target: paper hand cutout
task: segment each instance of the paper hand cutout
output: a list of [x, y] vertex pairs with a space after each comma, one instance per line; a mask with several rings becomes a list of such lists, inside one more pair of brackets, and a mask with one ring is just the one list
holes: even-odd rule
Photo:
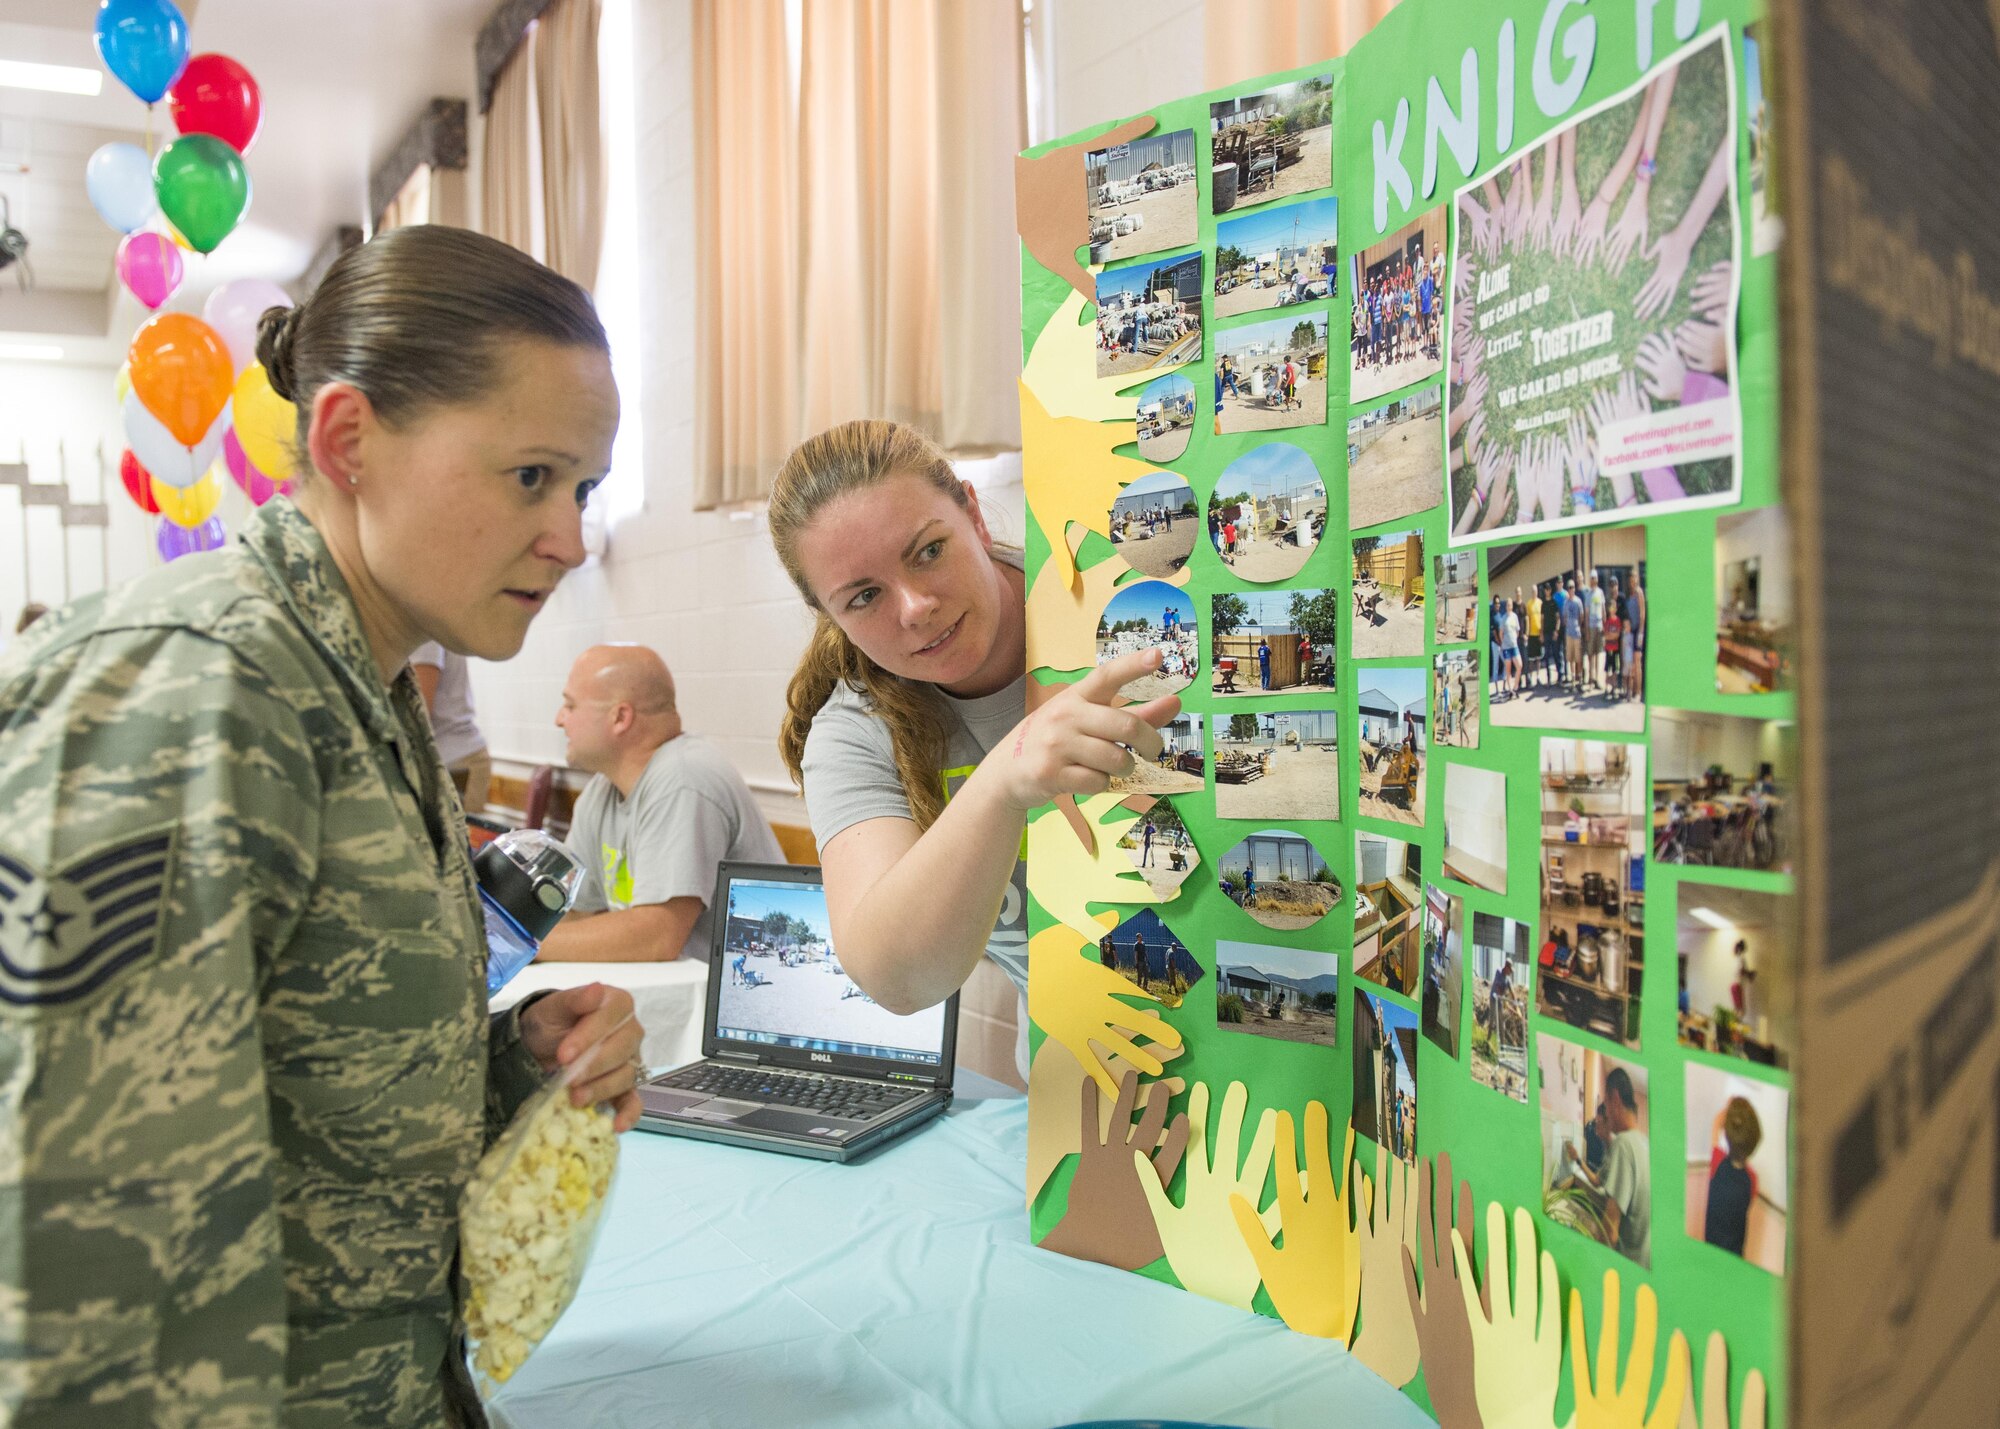
[[1091, 297], [1072, 291], [1034, 339], [1021, 378], [1049, 415], [1093, 421], [1122, 421], [1128, 425], [1113, 434], [1119, 443], [1136, 440], [1137, 385], [1151, 380], [1149, 373], [1130, 373], [1101, 378], [1096, 371], [1096, 324], [1085, 320]]
[[[1029, 1207], [1064, 1157], [1080, 1152], [1085, 1138], [1070, 1110], [1082, 1085], [1094, 1084], [1064, 1043], [1047, 1036], [1035, 1053], [1029, 1076], [1029, 1116], [1026, 1200]], [[1176, 1077], [1141, 1082], [1135, 1106], [1145, 1110], [1156, 1100], [1163, 1106], [1186, 1087], [1183, 1079]], [[1120, 1056], [1099, 1057], [1111, 1077], [1121, 1080], [1128, 1070], [1137, 1075], [1139, 1070]], [[1113, 1107], [1100, 1097], [1098, 1122], [1094, 1130], [1100, 1139], [1109, 1132]], [[1183, 1054], [1185, 1049], [1149, 1043], [1147, 1050], [1163, 1064]], [[1120, 1027], [1120, 1035], [1136, 1036]]]
[[[1468, 1302], [1474, 1297], [1471, 1285], [1462, 1284], [1454, 1244], [1453, 1214], [1454, 1180], [1448, 1152], [1422, 1161], [1416, 1254], [1405, 1248], [1401, 1256], [1404, 1287], [1419, 1346], [1427, 1388], [1441, 1429], [1482, 1429], [1474, 1377], [1472, 1328]], [[1472, 1233], [1473, 1201], [1470, 1183], [1457, 1183], [1457, 1223], [1467, 1236]], [[1418, 1258], [1423, 1262], [1423, 1284], [1418, 1287]]]
[[[1076, 801], [1084, 819], [1095, 835], [1095, 849], [1085, 849], [1060, 810], [1043, 813], [1028, 824], [1028, 845], [1036, 896], [1051, 915], [1094, 944], [1106, 928], [1088, 909], [1090, 903], [1159, 904], [1163, 901], [1117, 845], [1120, 837], [1139, 816], [1120, 806], [1125, 796], [1112, 791]], [[1141, 995], [1132, 983], [1122, 983], [1132, 994]]]
[[1360, 1326], [1352, 1351], [1357, 1359], [1393, 1387], [1403, 1388], [1416, 1376], [1419, 1360], [1419, 1345], [1401, 1270], [1402, 1255], [1416, 1252], [1416, 1219], [1413, 1209], [1415, 1183], [1411, 1172], [1393, 1160], [1378, 1145], [1373, 1183], [1362, 1180], [1358, 1162], [1352, 1169], [1362, 1271], [1360, 1286]]
[[[1153, 1012], [1135, 1008], [1120, 998], [1158, 1002], [1114, 971], [1083, 955], [1084, 939], [1061, 923], [1038, 933], [1030, 942], [1029, 1017], [1052, 1039], [1060, 1042], [1106, 1093], [1116, 1096], [1117, 1085], [1092, 1042], [1100, 1043], [1107, 1057], [1120, 1057], [1147, 1076], [1158, 1076], [1163, 1066], [1160, 1056], [1142, 1045], [1141, 1039], [1173, 1049], [1182, 1046], [1182, 1034]], [[1101, 932], [1113, 925], [1113, 914], [1097, 926]]]
[[[1696, 1418], [1695, 1396], [1689, 1393], [1682, 1408], [1679, 1429], [1732, 1429], [1728, 1400], [1729, 1374], [1727, 1348], [1720, 1331], [1711, 1333], [1706, 1344], [1700, 1400], [1700, 1418]], [[1760, 1370], [1752, 1369], [1745, 1378], [1739, 1412], [1734, 1422], [1734, 1429], [1766, 1429], [1766, 1386]], [[1685, 1356], [1687, 1352], [1684, 1338], [1677, 1331], [1669, 1355], [1677, 1350]]]
[[1633, 1335], [1623, 1380], [1618, 1373], [1620, 1314], [1620, 1279], [1615, 1268], [1605, 1271], [1595, 1384], [1589, 1371], [1582, 1294], [1573, 1288], [1569, 1303], [1570, 1356], [1575, 1404], [1574, 1429], [1677, 1429], [1686, 1395], [1689, 1372], [1688, 1353], [1684, 1338], [1675, 1331], [1676, 1350], [1670, 1353], [1661, 1392], [1650, 1416], [1645, 1411], [1652, 1378], [1657, 1331], [1657, 1300], [1651, 1287], [1642, 1283], [1636, 1292]]
[[1509, 1265], [1506, 1213], [1497, 1202], [1487, 1205], [1487, 1253], [1484, 1282], [1475, 1300], [1466, 1234], [1454, 1233], [1454, 1254], [1472, 1325], [1475, 1389], [1484, 1429], [1553, 1429], [1562, 1358], [1561, 1298], [1555, 1258], [1545, 1250], [1538, 1255], [1533, 1217], [1525, 1208], [1515, 1208], [1512, 1270]]
[[1109, 539], [1110, 509], [1127, 484], [1161, 470], [1146, 462], [1112, 453], [1115, 446], [1133, 440], [1134, 427], [1052, 416], [1024, 380], [1020, 388], [1024, 488], [1028, 509], [1048, 540], [1051, 561], [1064, 585], [1073, 589], [1077, 579], [1075, 553], [1082, 540], [1081, 531], [1071, 540], [1072, 523]]
[[1132, 1119], [1138, 1084], [1137, 1072], [1125, 1069], [1107, 1135], [1100, 1131], [1100, 1094], [1095, 1080], [1081, 1079], [1079, 1131], [1082, 1158], [1070, 1186], [1066, 1215], [1042, 1242], [1042, 1248], [1128, 1270], [1137, 1270], [1157, 1260], [1164, 1251], [1146, 1197], [1147, 1185], [1164, 1188], [1174, 1178], [1189, 1138], [1187, 1117], [1177, 1117], [1161, 1143], [1170, 1097], [1154, 1094], [1135, 1126]]
[[[1261, 1198], [1273, 1155], [1276, 1115], [1269, 1108], [1261, 1115], [1246, 1159], [1239, 1165], [1237, 1158], [1248, 1092], [1241, 1082], [1232, 1082], [1224, 1095], [1213, 1155], [1207, 1143], [1208, 1085], [1196, 1082], [1185, 1115], [1188, 1131], [1183, 1202], [1177, 1207], [1154, 1176], [1143, 1150], [1131, 1153], [1165, 1253], [1176, 1277], [1187, 1290], [1248, 1311], [1259, 1283], [1258, 1263], [1235, 1226], [1230, 1197], [1238, 1194], [1254, 1205]], [[1275, 1203], [1260, 1217], [1267, 1234], [1277, 1231], [1279, 1208]]]
[[1346, 1343], [1351, 1334], [1358, 1301], [1361, 1269], [1358, 1234], [1350, 1219], [1349, 1178], [1355, 1134], [1350, 1123], [1338, 1176], [1330, 1164], [1327, 1110], [1315, 1099], [1306, 1108], [1306, 1178], [1301, 1183], [1294, 1149], [1295, 1125], [1289, 1111], [1277, 1112], [1277, 1197], [1283, 1240], [1282, 1248], [1275, 1245], [1252, 1201], [1233, 1193], [1229, 1201], [1239, 1231], [1255, 1259], [1260, 1275], [1282, 1320], [1297, 1332]]
[[1017, 227], [1023, 244], [1038, 263], [1087, 297], [1094, 296], [1094, 284], [1088, 271], [1077, 261], [1076, 252], [1089, 238], [1085, 153], [1115, 146], [1153, 131], [1156, 121], [1149, 115], [1128, 120], [1093, 137], [1056, 148], [1037, 156], [1020, 155], [1015, 158]]

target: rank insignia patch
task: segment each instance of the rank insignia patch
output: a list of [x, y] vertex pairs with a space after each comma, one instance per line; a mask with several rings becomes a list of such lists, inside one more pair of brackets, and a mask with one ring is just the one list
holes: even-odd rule
[[172, 828], [132, 837], [113, 847], [96, 849], [47, 876], [0, 849], [0, 1007], [57, 1007], [81, 1001], [154, 952], [159, 938], [174, 840]]

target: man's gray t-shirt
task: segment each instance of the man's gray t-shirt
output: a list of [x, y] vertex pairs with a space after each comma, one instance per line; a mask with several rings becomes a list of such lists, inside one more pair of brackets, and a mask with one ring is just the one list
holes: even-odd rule
[[700, 736], [684, 733], [657, 748], [628, 799], [621, 796], [606, 775], [594, 776], [578, 800], [568, 842], [583, 857], [587, 871], [574, 908], [581, 912], [598, 912], [664, 903], [676, 897], [697, 896], [704, 904], [680, 955], [705, 961], [709, 950], [713, 910], [706, 906], [715, 891], [718, 865], [723, 859], [781, 864], [785, 859], [775, 836], [735, 767]]
[[1604, 1192], [1620, 1208], [1620, 1223], [1617, 1249], [1642, 1266], [1650, 1267], [1650, 1185], [1649, 1142], [1645, 1133], [1634, 1129], [1615, 1134], [1608, 1151], [1603, 1180]]

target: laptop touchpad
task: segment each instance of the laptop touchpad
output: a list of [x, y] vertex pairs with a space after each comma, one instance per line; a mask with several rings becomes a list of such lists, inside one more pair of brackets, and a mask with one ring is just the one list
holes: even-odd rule
[[732, 1122], [762, 1108], [761, 1103], [723, 1098], [714, 1098], [686, 1109], [681, 1114], [686, 1117], [703, 1120]]
[[758, 1107], [753, 1114], [742, 1118], [739, 1124], [745, 1127], [768, 1131], [799, 1134], [843, 1134], [863, 1123], [853, 1119], [772, 1107]]

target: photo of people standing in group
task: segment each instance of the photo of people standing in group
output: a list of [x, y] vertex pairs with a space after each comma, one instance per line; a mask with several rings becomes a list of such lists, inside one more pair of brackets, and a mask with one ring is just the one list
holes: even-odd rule
[[1098, 377], [1131, 376], [1174, 368], [1199, 359], [1202, 347], [1203, 256], [1198, 251], [1175, 258], [1103, 271], [1097, 275], [1096, 369]]
[[1179, 1008], [1188, 990], [1204, 975], [1203, 967], [1153, 909], [1144, 909], [1129, 916], [1099, 939], [1097, 950], [1101, 965], [1117, 972], [1138, 989], [1152, 994], [1169, 1008]]
[[1351, 403], [1368, 401], [1432, 377], [1443, 369], [1442, 318], [1445, 306], [1447, 209], [1441, 204], [1414, 219], [1395, 232], [1353, 255], [1350, 278], [1350, 317]]
[[1199, 662], [1196, 599], [1165, 581], [1147, 580], [1119, 587], [1100, 616], [1096, 636], [1097, 664], [1102, 665], [1125, 654], [1148, 649], [1159, 649], [1163, 661], [1156, 670], [1127, 682], [1120, 694], [1137, 703], [1180, 691], [1190, 683]]
[[1627, 526], [1579, 533], [1525, 545], [1495, 546], [1486, 550], [1488, 601], [1484, 634], [1488, 649], [1487, 719], [1492, 726], [1637, 733], [1645, 729], [1644, 674], [1649, 632], [1645, 527]]
[[1651, 1267], [1652, 1213], [1648, 1075], [1644, 1067], [1614, 1059], [1603, 1052], [1543, 1032], [1538, 1035], [1543, 1163], [1543, 1211], [1550, 1224], [1572, 1230], [1614, 1249], [1643, 1268]]
[[1727, 36], [1718, 28], [1638, 81], [1459, 190], [1449, 349], [1450, 515], [1455, 536], [1481, 538], [1569, 529], [1646, 513], [1731, 502], [1739, 491], [1740, 416], [1736, 382], [1737, 222], [1733, 68]]

